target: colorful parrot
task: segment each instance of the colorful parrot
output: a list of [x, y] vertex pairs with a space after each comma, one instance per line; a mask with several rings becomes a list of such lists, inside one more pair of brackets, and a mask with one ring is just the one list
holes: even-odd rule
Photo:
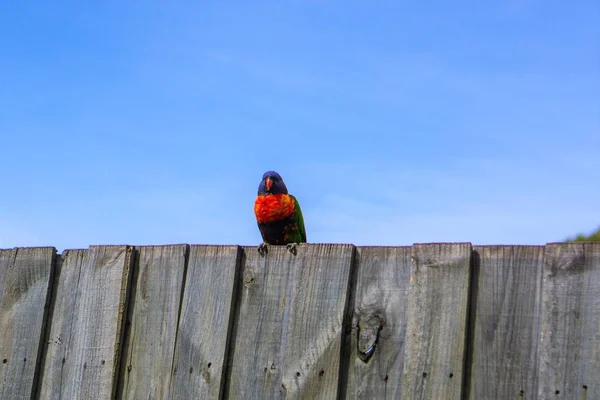
[[258, 195], [254, 204], [254, 211], [263, 241], [258, 248], [258, 252], [263, 256], [267, 251], [267, 244], [276, 245], [281, 245], [285, 244], [290, 252], [295, 255], [298, 243], [306, 243], [307, 239], [303, 217], [299, 203], [295, 197], [289, 194], [286, 186], [281, 176], [276, 171], [267, 171], [263, 176], [258, 188]]

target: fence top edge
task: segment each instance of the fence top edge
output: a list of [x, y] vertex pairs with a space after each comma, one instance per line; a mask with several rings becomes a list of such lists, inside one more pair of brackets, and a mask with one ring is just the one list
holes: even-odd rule
[[56, 251], [56, 247], [52, 246], [17, 246], [19, 247], [5, 248], [0, 248], [0, 251], [4, 251], [23, 250], [33, 250], [37, 249], [44, 250], [49, 250]]
[[[302, 246], [337, 246], [341, 247], [348, 246], [352, 246], [358, 249], [379, 248], [383, 249], [402, 248], [404, 249], [416, 246], [439, 245], [471, 245], [474, 249], [483, 247], [490, 248], [514, 247], [525, 248], [542, 248], [548, 246], [583, 245], [600, 245], [600, 242], [594, 241], [566, 242], [549, 242], [545, 244], [520, 244], [516, 243], [498, 244], [477, 244], [470, 242], [417, 242], [410, 244], [386, 245], [357, 245], [350, 243], [335, 243], [331, 242], [313, 243], [301, 243]], [[86, 250], [93, 247], [130, 247], [138, 249], [143, 248], [174, 247], [182, 246], [199, 247], [239, 247], [247, 249], [257, 247], [259, 244], [222, 244], [184, 243], [167, 243], [163, 244], [138, 244], [134, 245], [130, 244], [94, 244], [90, 245], [86, 248], [81, 247], [69, 248], [64, 248], [61, 253], [68, 251]], [[58, 251], [55, 246], [19, 246], [8, 248], [0, 248], [0, 251], [27, 250], [39, 249], [42, 250], [46, 249], [54, 251]]]

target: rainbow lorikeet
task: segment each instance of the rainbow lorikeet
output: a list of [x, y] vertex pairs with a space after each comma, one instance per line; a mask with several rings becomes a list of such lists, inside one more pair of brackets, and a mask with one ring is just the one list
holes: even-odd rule
[[263, 176], [258, 188], [258, 194], [254, 204], [254, 211], [263, 242], [257, 249], [262, 256], [267, 250], [267, 244], [276, 245], [286, 245], [288, 249], [292, 254], [296, 254], [296, 248], [298, 243], [306, 243], [307, 239], [303, 217], [298, 200], [294, 196], [289, 194], [286, 186], [281, 176], [276, 171], [267, 171]]

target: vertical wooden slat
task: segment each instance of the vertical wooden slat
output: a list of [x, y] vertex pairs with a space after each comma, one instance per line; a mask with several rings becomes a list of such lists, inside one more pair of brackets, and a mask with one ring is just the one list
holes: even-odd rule
[[352, 349], [350, 363], [347, 394], [348, 398], [365, 399], [398, 399], [401, 393], [401, 378], [404, 360], [404, 348], [406, 328], [406, 313], [412, 250], [411, 247], [357, 247], [357, 275], [356, 294], [352, 332]]
[[0, 299], [4, 292], [4, 288], [5, 282], [7, 277], [8, 267], [14, 259], [17, 249], [0, 249]]
[[[56, 258], [54, 248], [0, 250], [0, 399], [31, 398], [38, 390], [39, 398], [114, 398], [121, 359], [126, 361], [121, 379], [123, 398], [236, 398], [334, 398], [344, 394], [349, 398], [399, 398], [416, 399], [469, 397], [473, 399], [500, 398], [600, 398], [600, 284], [600, 243], [568, 243], [537, 246], [476, 246], [472, 277], [470, 273], [470, 244], [423, 244], [408, 248], [358, 248], [356, 289], [349, 376], [343, 377], [344, 316], [350, 295], [354, 247], [350, 245], [301, 245], [295, 257], [283, 247], [271, 247], [267, 257], [260, 257], [253, 246], [242, 251], [238, 246], [192, 246], [187, 279], [185, 272], [186, 245], [140, 248], [140, 264], [130, 313], [132, 324], [124, 347], [121, 339], [128, 305], [132, 250], [129, 246], [93, 246], [88, 250], [71, 250]], [[361, 361], [359, 351], [368, 349], [380, 333], [372, 358]], [[469, 363], [465, 359], [465, 338], [472, 344]], [[46, 352], [42, 353], [44, 333], [48, 339]], [[468, 334], [466, 311], [472, 312]], [[471, 376], [463, 377], [465, 363]], [[129, 352], [123, 357], [118, 353], [124, 348]]]
[[462, 394], [462, 384], [465, 354], [470, 277], [471, 244], [467, 243], [440, 243], [438, 244], [417, 244], [413, 246], [413, 266], [411, 270], [408, 306], [407, 313], [408, 317], [406, 337], [404, 365], [402, 379], [402, 399], [459, 399]]
[[476, 303], [472, 316], [474, 329], [473, 336], [472, 361], [470, 368], [469, 398], [473, 400], [535, 398], [537, 394], [537, 365], [538, 355], [537, 348], [540, 325], [540, 313], [541, 285], [544, 251], [544, 246], [474, 246], [474, 270], [477, 277], [474, 294]]
[[[260, 257], [255, 247], [244, 248], [244, 262], [242, 266], [242, 275], [241, 295], [234, 323], [233, 343], [228, 380], [228, 399], [280, 398], [282, 362], [281, 351], [284, 332], [284, 314], [286, 310], [288, 277], [291, 272], [294, 259], [285, 249], [271, 247], [266, 257]], [[305, 252], [304, 245], [297, 255], [301, 257]]]
[[174, 357], [173, 376], [171, 380], [170, 397], [177, 399], [218, 399], [223, 394], [224, 374], [228, 352], [228, 340], [232, 327], [235, 298], [236, 278], [242, 252], [239, 246], [191, 246], [190, 253]]
[[166, 246], [147, 246], [137, 247], [137, 266], [132, 287], [129, 309], [130, 323], [125, 346], [125, 365], [121, 367], [121, 396], [126, 399], [165, 399], [169, 391], [173, 359], [186, 264], [188, 245], [168, 245]]
[[[127, 297], [133, 248], [128, 246], [90, 246], [88, 251], [68, 253], [62, 265], [53, 313], [50, 331], [50, 345], [48, 357], [54, 367], [45, 373], [59, 374], [60, 380], [53, 376], [45, 376], [40, 398], [61, 398], [68, 399], [83, 398], [108, 399], [115, 396], [124, 321], [126, 315]], [[61, 354], [61, 368], [55, 366]]]
[[539, 397], [544, 399], [551, 398], [578, 399], [600, 399], [600, 243], [557, 243], [546, 245], [543, 275], [542, 306], [542, 317], [540, 347]]
[[259, 256], [255, 247], [244, 248], [246, 257], [243, 272], [243, 284], [236, 325], [228, 394], [230, 399], [285, 398], [336, 399], [339, 390], [341, 349], [343, 337], [344, 314], [346, 310], [352, 267], [354, 247], [350, 245], [301, 245], [296, 256], [291, 255], [283, 246], [271, 246], [266, 257]]
[[343, 337], [343, 325], [349, 293], [354, 253], [354, 245], [318, 245], [308, 249], [302, 264], [292, 268], [289, 297], [289, 315], [287, 319], [282, 377], [282, 387], [287, 398], [309, 398], [313, 399], [336, 398], [339, 390], [341, 346]]
[[53, 275], [53, 262], [56, 252], [54, 247], [41, 247], [37, 248], [22, 248], [0, 252], [0, 376], [0, 399], [19, 399], [30, 398], [35, 394], [41, 360], [42, 344]]
[[73, 335], [77, 333], [73, 331], [73, 320], [81, 296], [77, 295], [82, 264], [88, 250], [66, 250], [57, 259], [56, 272], [54, 282], [53, 297], [49, 314], [48, 324], [50, 328], [44, 362], [40, 387], [40, 399], [55, 399], [61, 396], [63, 383], [69, 379], [64, 368], [67, 356], [72, 348]]

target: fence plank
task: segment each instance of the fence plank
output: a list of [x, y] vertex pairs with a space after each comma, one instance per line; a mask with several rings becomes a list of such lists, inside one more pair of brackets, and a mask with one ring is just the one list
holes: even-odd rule
[[[122, 398], [339, 398], [393, 398], [418, 399], [441, 398], [600, 398], [600, 294], [600, 243], [566, 243], [543, 246], [475, 246], [472, 266], [470, 243], [451, 244], [421, 244], [409, 247], [354, 247], [350, 245], [301, 245], [295, 257], [283, 247], [272, 246], [266, 258], [258, 255], [255, 247], [221, 246], [192, 246], [186, 274], [186, 245], [142, 247], [131, 296], [132, 304], [128, 305], [132, 252], [130, 246], [92, 246], [87, 250], [68, 250], [56, 258], [54, 248], [23, 248], [0, 251], [0, 398], [113, 398], [119, 380]], [[348, 306], [355, 307], [351, 337], [345, 331]], [[367, 349], [379, 337], [371, 359], [361, 360], [359, 351]], [[124, 320], [128, 306], [132, 324], [123, 344]], [[352, 295], [352, 276], [356, 272], [356, 295]], [[467, 328], [467, 311], [473, 312]]]
[[[270, 247], [268, 254], [263, 258], [259, 256], [255, 247], [244, 248], [245, 262], [242, 267], [243, 272], [240, 304], [236, 310], [237, 318], [234, 322], [234, 331], [232, 352], [230, 366], [231, 370], [228, 379], [228, 399], [237, 399], [280, 398], [282, 360], [281, 349], [284, 332], [284, 313], [287, 309], [286, 305], [288, 277], [294, 265], [295, 259], [284, 249]], [[301, 257], [305, 253], [305, 249], [301, 247], [297, 257]]]
[[[412, 250], [411, 247], [357, 247], [357, 282], [352, 337], [352, 345], [347, 394], [348, 398], [367, 399], [398, 399], [401, 393], [401, 380], [404, 358], [404, 348], [406, 328], [406, 313]], [[375, 347], [370, 359], [367, 358], [373, 343]]]
[[484, 399], [535, 398], [537, 394], [537, 348], [540, 325], [540, 313], [541, 285], [544, 251], [544, 246], [474, 246], [474, 272], [477, 277], [475, 296], [476, 305], [472, 319], [474, 326], [469, 398], [474, 399]]
[[347, 304], [354, 249], [353, 245], [300, 245], [297, 256], [292, 255], [283, 247], [271, 246], [266, 257], [259, 256], [255, 247], [245, 248], [246, 261], [243, 270], [243, 285], [236, 328], [228, 392], [230, 398], [254, 399], [259, 398], [288, 398], [335, 399], [338, 394], [344, 314]]
[[467, 243], [439, 243], [437, 244], [417, 244], [413, 246], [413, 266], [411, 270], [407, 315], [408, 315], [402, 383], [402, 399], [457, 399], [461, 398], [467, 324], [468, 301], [469, 297], [471, 245]]
[[43, 398], [89, 398], [108, 399], [116, 395], [116, 384], [119, 365], [122, 335], [126, 309], [130, 270], [133, 249], [128, 246], [92, 246], [85, 252], [77, 251], [67, 253], [61, 269], [58, 285], [61, 291], [57, 291], [50, 334], [50, 342], [57, 345], [48, 351], [54, 363], [62, 353], [61, 369], [51, 369], [51, 373], [60, 373], [61, 379], [44, 377], [45, 384], [42, 388]]
[[282, 387], [290, 398], [337, 398], [340, 369], [341, 348], [344, 318], [347, 307], [354, 254], [354, 245], [323, 245], [309, 248], [302, 264], [292, 270], [292, 282], [289, 300], [289, 313], [285, 343], [282, 382]]
[[121, 389], [122, 397], [128, 399], [165, 399], [169, 390], [179, 314], [186, 265], [187, 245], [168, 245], [166, 246], [147, 246], [137, 247], [137, 268], [134, 274], [129, 308], [130, 326], [126, 337], [125, 352], [125, 368], [121, 368]]
[[600, 399], [600, 374], [600, 243], [557, 243], [546, 245], [543, 278], [542, 303], [542, 316], [540, 353], [539, 397], [543, 398], [588, 399]]
[[53, 264], [56, 251], [54, 247], [41, 247], [37, 248], [22, 248], [0, 252], [0, 279], [2, 286], [0, 305], [0, 360], [0, 399], [15, 399], [32, 398], [36, 390], [43, 345], [42, 343], [51, 291], [51, 284], [53, 276]]
[[7, 277], [8, 267], [13, 259], [16, 253], [16, 249], [0, 249], [0, 300], [4, 292], [4, 285]]
[[81, 269], [87, 250], [66, 250], [57, 259], [52, 302], [49, 313], [49, 321], [50, 331], [48, 336], [47, 349], [44, 355], [44, 368], [42, 374], [40, 389], [40, 399], [53, 399], [60, 398], [62, 387], [69, 379], [74, 379], [65, 374], [64, 364], [68, 353], [72, 347], [72, 336], [75, 332], [72, 327], [74, 314], [81, 297], [77, 295], [77, 291]]
[[171, 379], [170, 397], [177, 399], [221, 399], [224, 383], [224, 373], [228, 352], [228, 342], [233, 321], [236, 277], [242, 252], [239, 246], [193, 246], [191, 247], [176, 345], [173, 372], [175, 376]]

